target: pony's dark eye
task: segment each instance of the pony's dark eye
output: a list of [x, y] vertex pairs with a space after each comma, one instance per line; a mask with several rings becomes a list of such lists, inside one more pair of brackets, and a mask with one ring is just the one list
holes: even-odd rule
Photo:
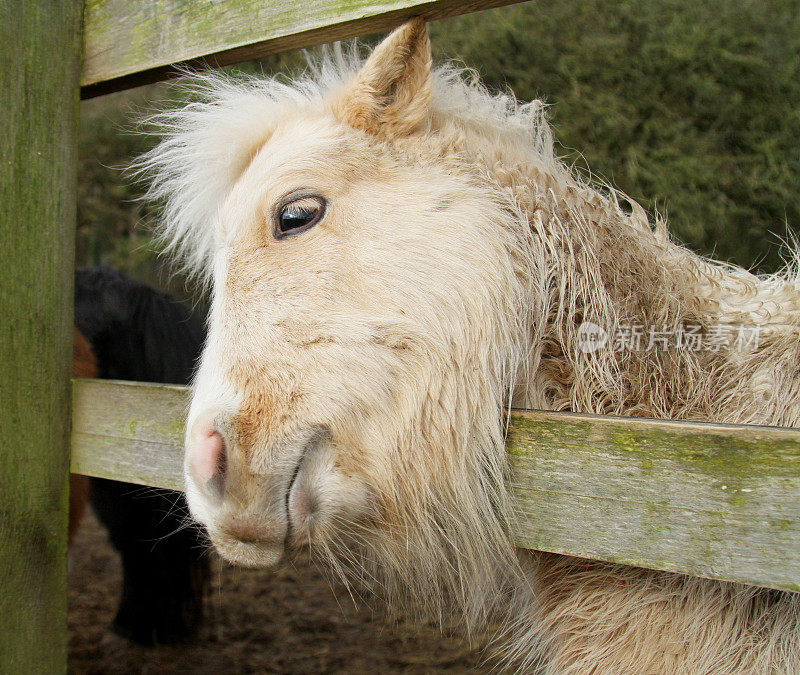
[[321, 197], [313, 196], [306, 196], [282, 202], [277, 210], [275, 220], [275, 238], [279, 239], [298, 234], [309, 229], [318, 223], [324, 215], [326, 203]]

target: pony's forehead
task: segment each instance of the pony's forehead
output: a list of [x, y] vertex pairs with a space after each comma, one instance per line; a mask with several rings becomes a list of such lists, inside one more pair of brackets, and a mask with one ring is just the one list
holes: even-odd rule
[[335, 157], [348, 144], [353, 145], [354, 133], [348, 133], [348, 129], [324, 111], [311, 110], [299, 111], [294, 115], [286, 115], [277, 121], [269, 135], [257, 150], [253, 158], [253, 165], [259, 167], [276, 163], [286, 159], [319, 158]]
[[[307, 113], [293, 119], [284, 119], [276, 124], [269, 135], [255, 152], [240, 181], [251, 189], [256, 185], [262, 190], [271, 190], [297, 181], [320, 180], [326, 183], [354, 180], [359, 177], [364, 177], [380, 158], [361, 133], [335, 120], [329, 113]], [[364, 166], [367, 158], [371, 160], [369, 166]], [[314, 187], [309, 185], [299, 185], [295, 187]]]
[[276, 204], [290, 193], [311, 192], [328, 199], [345, 194], [353, 184], [368, 177], [380, 162], [377, 157], [365, 167], [366, 158], [375, 155], [369, 144], [358, 132], [347, 127], [328, 115], [306, 113], [291, 119], [285, 118], [276, 122], [254, 152], [224, 201], [218, 214], [223, 240], [230, 244], [251, 230], [251, 223], [261, 223], [274, 209]]

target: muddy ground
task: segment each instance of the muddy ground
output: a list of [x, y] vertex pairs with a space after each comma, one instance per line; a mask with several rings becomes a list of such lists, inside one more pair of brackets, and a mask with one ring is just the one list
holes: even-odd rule
[[73, 561], [69, 576], [69, 672], [74, 673], [436, 673], [487, 673], [492, 671], [479, 649], [471, 649], [462, 639], [443, 636], [432, 626], [418, 626], [402, 616], [392, 621], [381, 607], [356, 606], [342, 586], [333, 586], [312, 566], [285, 568], [275, 572], [240, 569], [218, 564], [209, 602], [209, 614], [205, 628], [196, 640], [186, 645], [151, 648], [138, 647], [111, 634], [108, 628], [115, 612], [120, 586], [120, 564], [102, 528], [90, 514], [82, 525], [72, 551]]

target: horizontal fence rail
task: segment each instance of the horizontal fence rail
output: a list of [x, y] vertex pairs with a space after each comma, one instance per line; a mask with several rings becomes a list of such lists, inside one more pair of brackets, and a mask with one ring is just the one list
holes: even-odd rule
[[[516, 535], [518, 546], [787, 590], [800, 592], [800, 430], [765, 427], [711, 424], [516, 410], [512, 415], [507, 446], [517, 507]], [[180, 386], [94, 380], [73, 380], [72, 471], [162, 488], [183, 489], [182, 448], [188, 390]]]
[[84, 13], [84, 55], [81, 79], [82, 96], [86, 98], [163, 79], [173, 72], [172, 64], [180, 63], [196, 67], [227, 65], [257, 58], [268, 54], [302, 48], [389, 29], [412, 16], [422, 16], [430, 20], [511, 4], [520, 0], [433, 0], [309, 0], [299, 3], [294, 0], [215, 0], [211, 3], [192, 0], [87, 0]]

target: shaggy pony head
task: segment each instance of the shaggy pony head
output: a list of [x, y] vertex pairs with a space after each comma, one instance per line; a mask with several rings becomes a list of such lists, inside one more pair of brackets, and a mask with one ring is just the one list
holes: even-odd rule
[[513, 198], [495, 186], [482, 164], [492, 156], [470, 157], [465, 139], [478, 139], [489, 149], [499, 138], [551, 162], [550, 140], [537, 103], [523, 109], [505, 97], [493, 97], [453, 69], [433, 71], [425, 23], [414, 19], [393, 32], [364, 62], [338, 51], [312, 67], [307, 78], [286, 84], [273, 79], [228, 79], [217, 74], [194, 77], [195, 102], [159, 116], [164, 139], [139, 165], [151, 179], [150, 197], [163, 202], [163, 236], [191, 267], [209, 280], [212, 290], [209, 336], [196, 380], [188, 425], [185, 469], [189, 506], [225, 559], [245, 565], [268, 566], [301, 546], [325, 558], [336, 571], [371, 583], [391, 597], [413, 598], [440, 615], [457, 605], [470, 624], [485, 615], [516, 568], [505, 485], [504, 413], [523, 353], [528, 309], [524, 290], [531, 277], [530, 233]]

